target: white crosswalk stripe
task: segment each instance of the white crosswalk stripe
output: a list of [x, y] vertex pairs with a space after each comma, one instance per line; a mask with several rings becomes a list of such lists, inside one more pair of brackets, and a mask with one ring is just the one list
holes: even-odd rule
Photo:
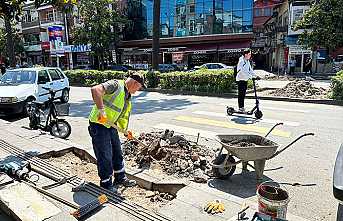
[[215, 138], [218, 133], [211, 131], [204, 130], [187, 127], [179, 126], [171, 124], [161, 123], [156, 125], [155, 124], [154, 128], [164, 130], [168, 128], [170, 130], [172, 130], [178, 133], [197, 137], [199, 132], [200, 136], [201, 137], [202, 137], [210, 139], [215, 139]]
[[263, 109], [272, 110], [282, 111], [289, 112], [295, 112], [304, 113], [308, 113], [311, 112], [307, 110], [293, 109], [281, 108], [269, 107], [263, 107]]
[[[287, 121], [272, 119], [267, 119], [263, 118], [259, 120], [256, 119], [256, 122], [270, 123], [273, 124], [281, 122], [285, 124], [283, 125], [293, 126], [297, 127], [298, 126], [301, 124], [297, 122]], [[226, 113], [211, 112], [207, 111], [195, 111], [191, 113], [195, 114], [208, 116], [221, 117], [229, 117], [226, 114]]]

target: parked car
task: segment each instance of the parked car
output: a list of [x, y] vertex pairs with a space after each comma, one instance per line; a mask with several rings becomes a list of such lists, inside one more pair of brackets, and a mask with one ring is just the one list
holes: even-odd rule
[[336, 55], [338, 56], [334, 59], [334, 63], [338, 65], [343, 65], [343, 55]]
[[132, 67], [128, 65], [113, 65], [109, 67], [110, 70], [119, 71], [128, 72], [126, 71], [132, 70]]
[[162, 72], [167, 72], [178, 71], [178, 69], [177, 65], [173, 64], [159, 64], [159, 71]]
[[336, 220], [339, 221], [343, 221], [343, 175], [342, 177], [343, 171], [343, 143], [340, 148], [336, 158], [333, 176], [333, 192], [334, 196], [338, 201], [337, 217]]
[[233, 67], [225, 65], [226, 64], [220, 63], [208, 63], [204, 64], [200, 66], [196, 66], [195, 69], [199, 69], [204, 68], [213, 70], [228, 69], [233, 69]]
[[43, 87], [52, 89], [57, 92], [55, 97], [61, 100], [61, 102], [66, 103], [69, 101], [69, 94], [70, 88], [68, 79], [62, 71], [58, 68], [44, 67], [38, 68], [28, 68], [7, 70], [5, 74], [0, 79], [0, 114], [9, 114], [22, 113], [27, 114], [27, 103], [31, 101], [47, 102], [49, 94]]
[[92, 70], [92, 69], [91, 65], [85, 64], [87, 65], [78, 65], [75, 67], [74, 68], [74, 69], [87, 70]]

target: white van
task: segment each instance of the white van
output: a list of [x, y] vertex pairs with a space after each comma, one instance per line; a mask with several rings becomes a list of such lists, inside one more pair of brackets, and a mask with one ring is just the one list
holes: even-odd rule
[[31, 101], [36, 101], [43, 102], [47, 101], [49, 96], [48, 93], [43, 87], [52, 89], [57, 92], [55, 97], [60, 99], [62, 103], [67, 103], [69, 100], [69, 80], [59, 68], [41, 67], [39, 68], [33, 68], [11, 69], [7, 70], [5, 74], [0, 79], [0, 115], [6, 115], [18, 113], [27, 113], [26, 104]]

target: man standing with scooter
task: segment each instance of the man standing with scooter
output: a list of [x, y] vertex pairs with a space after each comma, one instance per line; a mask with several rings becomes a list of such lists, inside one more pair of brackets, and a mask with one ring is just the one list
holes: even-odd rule
[[239, 112], [245, 113], [244, 102], [246, 94], [247, 88], [247, 84], [248, 80], [252, 78], [259, 79], [259, 78], [254, 72], [250, 62], [251, 54], [251, 50], [249, 49], [245, 49], [242, 56], [239, 59], [238, 65], [237, 66], [237, 70], [236, 81], [238, 85], [238, 100]]
[[[100, 178], [100, 186], [109, 190], [116, 191], [113, 185], [122, 185], [129, 187], [136, 185], [135, 180], [131, 180], [126, 177], [125, 172], [120, 140], [117, 132], [122, 132], [125, 136], [132, 134], [131, 132], [127, 130], [131, 111], [131, 96], [137, 91], [144, 86], [144, 80], [139, 74], [133, 74], [125, 80], [110, 80], [104, 83], [95, 86], [91, 88], [92, 97], [95, 104], [89, 116], [89, 133], [92, 139], [93, 148], [97, 159], [98, 174]], [[112, 180], [112, 175], [114, 175], [114, 183]]]

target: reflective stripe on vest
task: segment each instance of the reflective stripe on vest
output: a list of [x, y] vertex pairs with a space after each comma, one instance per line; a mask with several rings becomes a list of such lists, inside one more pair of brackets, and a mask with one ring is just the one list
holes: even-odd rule
[[[126, 131], [128, 126], [128, 120], [130, 115], [131, 109], [131, 101], [129, 100], [125, 101], [125, 82], [122, 80], [118, 80], [118, 88], [115, 93], [108, 95], [104, 95], [103, 98], [104, 108], [109, 122], [118, 126], [119, 130]], [[94, 105], [89, 117], [89, 120], [92, 122], [104, 125], [105, 127], [109, 128], [112, 126], [108, 123], [101, 123], [98, 121], [99, 111], [96, 106], [97, 105]]]

